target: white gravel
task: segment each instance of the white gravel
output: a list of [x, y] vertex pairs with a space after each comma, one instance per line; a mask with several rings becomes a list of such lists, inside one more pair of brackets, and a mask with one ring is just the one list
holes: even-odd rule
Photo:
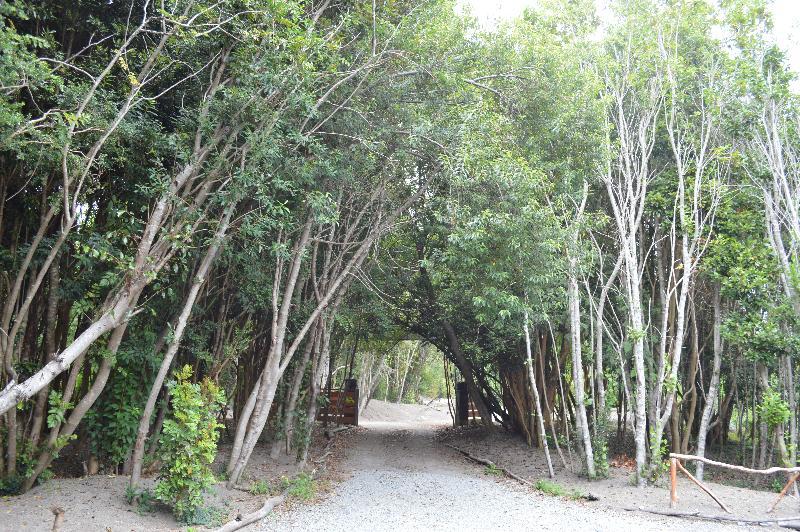
[[262, 524], [262, 531], [309, 530], [332, 532], [437, 530], [442, 531], [489, 530], [669, 530], [690, 529], [694, 531], [744, 529], [738, 527], [599, 508], [596, 503], [571, 501], [538, 493], [510, 481], [483, 474], [481, 468], [467, 462], [456, 453], [434, 442], [432, 426], [415, 423], [366, 422], [368, 431], [359, 435], [342, 468], [351, 476], [336, 487], [333, 494], [320, 503], [279, 510], [266, 518]]

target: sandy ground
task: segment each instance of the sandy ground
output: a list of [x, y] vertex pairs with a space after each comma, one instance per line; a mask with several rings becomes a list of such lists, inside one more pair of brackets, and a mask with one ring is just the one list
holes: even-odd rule
[[[451, 423], [446, 407], [436, 403], [428, 407], [413, 405], [395, 405], [374, 400], [361, 417], [365, 429], [355, 436], [340, 470], [350, 476], [335, 488], [330, 496], [317, 504], [280, 509], [265, 519], [261, 527], [263, 531], [296, 530], [352, 531], [413, 530], [500, 530], [519, 529], [568, 530], [672, 530], [689, 526], [694, 530], [727, 530], [744, 528], [623, 511], [609, 504], [568, 500], [545, 495], [503, 478], [485, 475], [484, 471], [438, 441], [435, 431]], [[628, 490], [632, 504], [642, 501], [642, 495]], [[538, 473], [530, 478], [541, 478]], [[526, 455], [532, 451], [525, 447]], [[688, 490], [684, 496], [690, 498]]]
[[[633, 485], [634, 470], [630, 467], [611, 467], [607, 479], [589, 481], [563, 466], [556, 451], [550, 450], [556, 473], [556, 482], [566, 488], [596, 495], [600, 500], [592, 504], [612, 509], [641, 508], [663, 511], [669, 510], [669, 490], [667, 475], [656, 485], [640, 489]], [[467, 451], [476, 456], [488, 459], [524, 478], [533, 479], [547, 478], [546, 462], [542, 451], [529, 448], [520, 437], [499, 431], [489, 434], [479, 427], [466, 430], [450, 430], [440, 433], [440, 440]], [[786, 497], [771, 515], [765, 512], [778, 495], [772, 492], [753, 490], [710, 482], [705, 483], [732, 511], [731, 517], [746, 519], [796, 517], [800, 518], [800, 502], [795, 497]], [[697, 512], [710, 515], [725, 515], [723, 511], [714, 501], [687, 478], [679, 472], [678, 481], [678, 504], [676, 510], [684, 512]], [[581, 466], [576, 456], [571, 463], [568, 450], [562, 448], [567, 464], [574, 463], [573, 469], [579, 470]]]
[[[50, 531], [53, 523], [52, 507], [57, 506], [66, 509], [62, 532], [73, 532], [184, 531], [187, 527], [176, 522], [168, 508], [158, 504], [152, 513], [139, 512], [125, 501], [124, 497], [129, 477], [112, 475], [97, 475], [81, 478], [56, 478], [34, 488], [26, 494], [21, 496], [0, 498], [0, 531], [19, 532]], [[276, 485], [282, 475], [292, 476], [296, 470], [293, 457], [283, 456], [275, 461], [268, 456], [272, 445], [259, 444], [254, 452], [241, 484], [246, 487], [251, 485], [254, 480], [264, 480]], [[220, 521], [227, 521], [240, 513], [246, 514], [262, 506], [265, 495], [255, 496], [243, 490], [230, 490], [221, 482], [214, 486], [206, 496], [206, 503], [219, 511]], [[214, 466], [215, 471], [221, 471], [227, 461], [230, 445], [221, 444]], [[317, 434], [312, 451], [312, 457], [321, 450], [326, 441]], [[143, 486], [152, 487], [156, 481], [151, 478], [143, 481]], [[196, 531], [205, 527], [195, 526]]]
[[[632, 507], [668, 510], [669, 493], [665, 486], [639, 490], [630, 485], [631, 469], [614, 467], [608, 480], [589, 482], [561, 466], [554, 452], [559, 485], [600, 496], [599, 502], [575, 501], [543, 494], [501, 477], [485, 474], [484, 468], [469, 461], [445, 444], [452, 444], [507, 468], [532, 481], [547, 476], [542, 452], [528, 448], [520, 438], [499, 431], [489, 434], [481, 429], [446, 430], [451, 424], [446, 402], [434, 402], [427, 406], [390, 404], [374, 400], [361, 416], [363, 428], [337, 435], [330, 471], [321, 479], [322, 494], [314, 504], [288, 504], [252, 528], [266, 531], [289, 530], [357, 531], [454, 530], [649, 530], [742, 530], [746, 527], [666, 517], [623, 510]], [[127, 477], [100, 475], [90, 477], [53, 480], [23, 496], [0, 498], [0, 531], [47, 531], [52, 527], [51, 506], [61, 506], [67, 510], [63, 531], [153, 531], [184, 530], [164, 508], [150, 514], [139, 514], [123, 500]], [[761, 517], [775, 494], [712, 484], [712, 489], [733, 508], [734, 516], [745, 518]], [[218, 483], [207, 501], [232, 516], [259, 508], [265, 498], [237, 490], [230, 491]], [[259, 447], [247, 474], [246, 486], [254, 479], [274, 479], [294, 471], [291, 458], [274, 461], [268, 457], [269, 446]], [[722, 514], [712, 501], [686, 480], [681, 478], [679, 510]], [[798, 516], [798, 500], [787, 498], [773, 516]], [[314, 452], [320, 452], [326, 441], [320, 434], [315, 439]], [[224, 463], [228, 450], [222, 445], [217, 462]]]

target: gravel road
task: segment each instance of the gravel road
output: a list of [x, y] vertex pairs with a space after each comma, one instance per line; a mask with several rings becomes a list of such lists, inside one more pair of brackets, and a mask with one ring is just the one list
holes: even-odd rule
[[575, 502], [534, 492], [510, 481], [484, 475], [481, 468], [467, 462], [456, 453], [435, 442], [433, 426], [418, 422], [367, 422], [363, 423], [368, 430], [357, 436], [342, 469], [350, 477], [336, 487], [332, 495], [320, 503], [279, 510], [266, 518], [260, 528], [264, 531], [305, 530], [326, 531], [380, 531], [435, 530], [447, 531], [484, 530], [668, 530], [673, 531], [689, 527], [694, 531], [744, 529], [739, 526], [723, 526], [708, 522], [692, 521], [593, 507], [591, 502]]

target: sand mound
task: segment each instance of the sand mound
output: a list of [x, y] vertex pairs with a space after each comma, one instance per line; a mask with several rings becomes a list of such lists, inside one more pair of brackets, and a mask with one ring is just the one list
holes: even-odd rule
[[451, 420], [446, 400], [435, 400], [428, 405], [412, 404], [398, 404], [372, 399], [366, 409], [359, 414], [360, 420], [371, 422], [420, 423], [431, 425], [450, 424]]

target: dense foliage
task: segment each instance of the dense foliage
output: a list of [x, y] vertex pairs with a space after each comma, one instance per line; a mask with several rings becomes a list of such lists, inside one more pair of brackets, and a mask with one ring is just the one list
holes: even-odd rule
[[131, 491], [137, 492], [144, 463], [162, 455], [164, 470], [158, 492], [185, 521], [201, 505], [201, 493], [210, 483], [218, 423], [228, 423], [230, 454], [223, 473], [234, 485], [266, 433], [275, 453], [292, 453], [305, 462], [312, 426], [325, 392], [358, 379], [363, 407], [372, 396], [400, 402], [430, 395], [452, 396], [454, 381], [462, 379], [484, 423], [521, 433], [531, 445], [577, 448], [588, 477], [605, 475], [610, 450], [635, 454], [639, 484], [661, 473], [665, 451], [722, 453], [729, 440], [727, 460], [765, 468], [770, 460], [797, 465], [797, 361], [800, 353], [800, 123], [795, 76], [773, 39], [766, 0], [617, 0], [607, 20], [599, 21], [592, 0], [543, 0], [517, 20], [487, 31], [448, 0], [348, 2], [285, 0], [164, 1], [16, 0], [0, 4], [0, 356], [2, 362], [0, 490], [26, 491], [56, 466], [69, 473], [68, 457], [131, 474]]

